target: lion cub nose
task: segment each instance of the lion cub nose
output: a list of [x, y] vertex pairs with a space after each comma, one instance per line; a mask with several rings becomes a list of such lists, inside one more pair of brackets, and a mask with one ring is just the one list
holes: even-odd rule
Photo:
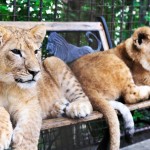
[[41, 71], [37, 71], [29, 70], [28, 71], [32, 76], [33, 74], [33, 78]]

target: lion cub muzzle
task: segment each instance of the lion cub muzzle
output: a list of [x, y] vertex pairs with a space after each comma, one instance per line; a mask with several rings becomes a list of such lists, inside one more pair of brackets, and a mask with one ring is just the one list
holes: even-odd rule
[[20, 78], [16, 78], [15, 81], [18, 83], [27, 83], [36, 82], [39, 78], [40, 70], [34, 71], [36, 70], [28, 70], [29, 76], [26, 80], [24, 80]]

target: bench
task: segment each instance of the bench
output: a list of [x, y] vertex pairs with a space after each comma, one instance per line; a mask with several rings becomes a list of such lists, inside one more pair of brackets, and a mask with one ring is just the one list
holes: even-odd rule
[[[12, 22], [0, 21], [0, 25], [16, 26], [22, 28], [30, 28], [38, 24], [45, 24], [47, 31], [66, 32], [77, 32], [82, 31], [80, 32], [92, 31], [96, 31], [101, 40], [103, 47], [104, 50], [109, 50], [107, 49], [112, 48], [112, 46], [108, 31], [105, 20], [102, 17], [99, 21], [95, 22], [17, 22], [19, 21]], [[103, 116], [100, 112], [94, 111], [93, 113], [85, 118], [76, 120], [68, 118], [60, 118], [48, 119], [43, 121], [42, 128], [41, 130], [45, 130], [54, 128], [67, 126], [70, 125], [77, 124], [82, 122], [86, 122], [94, 120], [103, 118]], [[150, 107], [150, 101], [145, 101], [136, 104], [128, 105], [128, 106], [131, 111], [141, 109]]]

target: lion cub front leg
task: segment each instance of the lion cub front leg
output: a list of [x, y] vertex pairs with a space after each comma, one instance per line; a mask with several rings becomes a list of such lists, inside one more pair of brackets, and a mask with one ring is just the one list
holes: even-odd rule
[[0, 150], [8, 149], [11, 142], [12, 132], [13, 134], [13, 129], [12, 124], [10, 120], [10, 116], [8, 112], [2, 107], [0, 107]]
[[[64, 95], [64, 96], [69, 103], [69, 106], [67, 103], [65, 110], [66, 115], [72, 118], [81, 118], [91, 114], [91, 113], [93, 109], [91, 104], [88, 98], [83, 91], [81, 86], [68, 66], [61, 60], [55, 57], [51, 57], [44, 60], [44, 65], [46, 69], [55, 79], [58, 83], [58, 84]], [[64, 106], [64, 102], [62, 106], [60, 104], [60, 102], [58, 106], [61, 107]]]
[[65, 110], [66, 111], [66, 115], [72, 118], [83, 118], [87, 116], [92, 113], [93, 109], [88, 97], [87, 97], [82, 88], [81, 85], [73, 74], [70, 69], [66, 67], [63, 71], [64, 71], [63, 78], [64, 80], [61, 81], [61, 84], [60, 84], [66, 98], [70, 102], [67, 106]]
[[16, 126], [13, 133], [13, 137], [12, 139], [13, 145], [13, 149], [16, 150], [37, 150], [38, 141], [40, 133], [41, 126], [42, 120], [41, 113], [41, 109], [37, 101], [37, 103], [27, 102], [30, 104], [20, 104], [20, 106], [18, 105], [14, 111], [14, 119], [16, 123]]

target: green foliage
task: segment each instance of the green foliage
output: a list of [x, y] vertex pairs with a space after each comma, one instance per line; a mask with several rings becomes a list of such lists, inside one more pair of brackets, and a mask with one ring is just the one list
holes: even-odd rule
[[144, 17], [146, 21], [150, 22], [150, 12], [146, 12], [146, 15]]
[[150, 124], [150, 114], [148, 109], [144, 109], [142, 110], [137, 110], [133, 111], [133, 118], [135, 122], [135, 128], [141, 128], [145, 127]]
[[[95, 16], [104, 15], [108, 25], [109, 30], [111, 30], [111, 37], [114, 44], [115, 45], [128, 38], [132, 33], [135, 28], [145, 25], [149, 25], [150, 21], [150, 15], [149, 8], [147, 0], [130, 0], [132, 1], [124, 0], [126, 1], [121, 0], [117, 0], [112, 3], [112, 0], [108, 0], [104, 2], [97, 0], [93, 0], [92, 2], [88, 0], [80, 1], [79, 0], [73, 1], [67, 4], [64, 3], [60, 0], [42, 0], [42, 4], [40, 0], [30, 0], [30, 4], [28, 4], [28, 0], [16, 0], [16, 8], [13, 7], [14, 0], [1, 0], [0, 5], [0, 19], [3, 21], [17, 20], [18, 21], [28, 21], [26, 20], [37, 21], [41, 20], [44, 21], [91, 21], [95, 20]], [[79, 37], [75, 36], [77, 38], [68, 38], [73, 40], [70, 43], [74, 43], [76, 40], [78, 44], [86, 45], [86, 41]], [[46, 52], [44, 51], [45, 56]], [[15, 12], [14, 14], [14, 10], [16, 10]], [[15, 17], [12, 16], [15, 15]]]
[[144, 116], [140, 111], [136, 110], [135, 110], [133, 114], [133, 118], [135, 122], [136, 121], [139, 119], [143, 118]]
[[[150, 23], [150, 15], [149, 8], [147, 0], [130, 0], [132, 1], [124, 0], [126, 1], [121, 0], [117, 0], [112, 3], [112, 0], [108, 0], [104, 2], [97, 0], [93, 0], [92, 2], [88, 0], [80, 1], [79, 0], [73, 1], [67, 4], [64, 3], [60, 0], [42, 0], [42, 4], [40, 0], [30, 0], [30, 4], [28, 4], [28, 0], [16, 0], [16, 8], [13, 7], [14, 0], [1, 0], [0, 5], [0, 19], [3, 21], [17, 20], [18, 21], [25, 21], [29, 20], [34, 21], [40, 21], [38, 20], [45, 21], [91, 21], [95, 20], [95, 16], [104, 15], [108, 25], [111, 35], [112, 40], [115, 45], [128, 38], [132, 33], [134, 29], [140, 26], [147, 25]], [[86, 41], [78, 34], [77, 36], [75, 35], [76, 38], [67, 38], [72, 39], [71, 43], [75, 42], [82, 45], [87, 45]], [[46, 50], [43, 51], [44, 57], [46, 56]], [[15, 12], [14, 14], [14, 10], [16, 10]], [[15, 17], [12, 16], [15, 15]]]
[[[2, 15], [0, 20], [7, 21], [12, 20], [13, 18], [13, 10], [16, 9], [16, 15], [15, 19], [19, 21], [24, 21], [28, 20], [28, 15], [30, 18], [29, 20], [36, 21], [40, 20], [45, 21], [78, 21], [76, 20], [83, 21], [93, 21], [94, 16], [98, 16], [102, 14], [103, 14], [106, 19], [108, 23], [109, 29], [113, 31], [111, 34], [112, 34], [112, 38], [115, 45], [116, 45], [123, 40], [129, 37], [134, 29], [140, 26], [144, 25], [149, 24], [150, 20], [150, 14], [149, 10], [148, 1], [146, 0], [130, 0], [132, 1], [124, 0], [126, 1], [121, 0], [117, 0], [112, 3], [112, 0], [108, 0], [103, 3], [102, 2], [98, 0], [94, 0], [91, 2], [88, 0], [83, 1], [75, 0], [77, 1], [72, 1], [68, 4], [64, 4], [61, 0], [43, 0], [42, 2], [42, 6], [41, 10], [42, 12], [40, 15], [40, 0], [30, 0], [30, 7], [28, 7], [28, 0], [16, 0], [16, 4], [17, 4], [16, 8], [13, 8], [13, 4], [14, 0], [1, 0], [0, 11]], [[30, 10], [30, 14], [28, 14], [28, 10]], [[55, 6], [55, 5], [57, 1], [57, 6]]]
[[[132, 1], [124, 0], [126, 1], [121, 0], [117, 0], [112, 3], [112, 0], [108, 0], [108, 1], [104, 3], [104, 6], [99, 5], [98, 9], [97, 9], [98, 11], [102, 9], [103, 7], [103, 13], [105, 17], [108, 24], [109, 29], [112, 30], [112, 33], [111, 33], [114, 44], [115, 45], [128, 38], [132, 33], [135, 28], [145, 25], [149, 25], [150, 21], [150, 14], [149, 10], [148, 1], [146, 0], [130, 0]], [[98, 1], [97, 2], [98, 4]]]
[[[9, 10], [8, 9], [8, 4], [7, 6], [5, 2], [4, 1], [1, 5], [0, 3], [0, 18], [2, 21], [9, 20], [10, 20], [10, 17], [7, 15]], [[4, 16], [2, 20], [2, 18], [1, 14], [2, 15]]]
[[[13, 6], [14, 0], [7, 0], [0, 3], [0, 11], [2, 15], [2, 19], [0, 20], [7, 21], [12, 20], [12, 16], [14, 15], [14, 11], [15, 9], [16, 20], [21, 21], [27, 21], [29, 16], [31, 18], [28, 20], [36, 21], [43, 19], [41, 20], [46, 21], [53, 21], [54, 19], [55, 7], [55, 0], [43, 0], [41, 4], [40, 5], [40, 0], [31, 0], [29, 6], [28, 4], [28, 0], [17, 0], [16, 3], [16, 7], [14, 8]], [[56, 14], [56, 18], [60, 16], [58, 15], [62, 12], [60, 10], [60, 12]], [[57, 9], [63, 5], [58, 5], [58, 7]], [[30, 13], [28, 13], [29, 11], [27, 10], [30, 10]], [[41, 15], [40, 13], [41, 10]]]
[[[145, 13], [141, 10], [145, 9], [143, 5], [143, 7], [140, 7], [142, 2], [138, 0], [132, 0], [134, 1], [130, 1], [130, 3], [126, 4], [124, 8], [124, 12], [120, 12], [120, 16], [122, 14], [121, 20], [120, 24], [123, 24], [122, 27], [123, 32], [121, 32], [118, 34], [117, 34], [118, 32], [115, 33], [115, 39], [119, 38], [119, 36], [121, 36], [123, 40], [127, 38], [131, 35], [132, 32], [129, 30], [133, 30], [132, 31], [136, 28], [140, 26], [143, 26], [145, 22], [146, 21], [142, 18], [141, 20], [141, 13], [140, 15], [141, 11], [142, 11], [143, 14], [144, 15]], [[119, 14], [117, 18], [116, 16], [116, 21], [115, 21], [116, 23], [119, 19]], [[118, 28], [118, 26], [117, 26], [114, 28]], [[118, 44], [117, 41], [116, 44]]]

